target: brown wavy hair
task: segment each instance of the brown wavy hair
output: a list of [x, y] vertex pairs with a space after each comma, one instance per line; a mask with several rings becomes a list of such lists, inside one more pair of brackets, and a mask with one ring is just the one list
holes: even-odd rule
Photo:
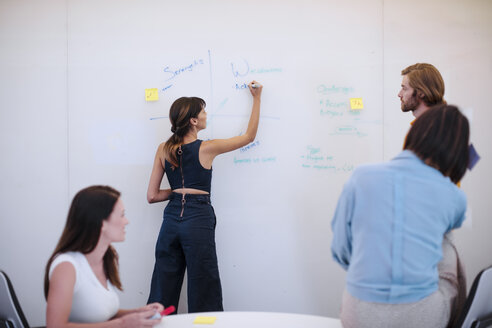
[[406, 137], [404, 148], [412, 151], [427, 164], [437, 169], [445, 176], [449, 177], [454, 183], [458, 183], [465, 174], [469, 160], [469, 124], [468, 120], [460, 111], [457, 106], [442, 104], [430, 108], [417, 118]]
[[428, 107], [439, 104], [447, 104], [443, 97], [444, 97], [445, 88], [443, 79], [439, 71], [433, 65], [425, 63], [417, 63], [402, 70], [401, 74], [408, 77], [409, 84], [415, 91], [418, 98], [420, 93], [424, 97], [420, 97]]
[[[94, 250], [100, 237], [103, 220], [107, 220], [112, 212], [116, 203], [120, 196], [120, 192], [111, 187], [97, 185], [88, 187], [79, 191], [74, 197], [71, 204], [67, 218], [66, 224], [59, 241], [45, 268], [44, 287], [45, 298], [48, 298], [49, 286], [49, 273], [50, 267], [55, 257], [59, 254], [72, 251], [87, 254]], [[118, 255], [115, 249], [110, 245], [103, 258], [103, 265], [106, 276], [115, 287], [122, 290], [122, 286], [119, 275], [118, 268]]]
[[172, 125], [171, 130], [174, 134], [165, 142], [163, 149], [167, 160], [175, 167], [179, 167], [177, 156], [177, 150], [179, 146], [183, 144], [183, 138], [189, 131], [191, 127], [190, 122], [190, 118], [197, 118], [201, 110], [205, 108], [206, 104], [203, 99], [196, 97], [181, 97], [174, 101], [170, 108], [169, 117]]

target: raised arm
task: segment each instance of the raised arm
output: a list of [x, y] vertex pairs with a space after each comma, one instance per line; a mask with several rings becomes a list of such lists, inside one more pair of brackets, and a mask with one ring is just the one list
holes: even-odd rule
[[147, 194], [147, 199], [149, 203], [153, 203], [167, 200], [171, 193], [171, 189], [160, 189], [161, 183], [165, 172], [164, 169], [164, 164], [162, 161], [163, 156], [162, 155], [164, 151], [163, 149], [164, 143], [159, 145], [159, 146], [156, 152], [152, 171], [148, 187]]
[[215, 139], [203, 142], [200, 152], [200, 157], [204, 164], [210, 164], [217, 155], [238, 149], [254, 141], [257, 133], [259, 121], [260, 113], [261, 95], [263, 86], [256, 81], [252, 81], [248, 86], [252, 96], [253, 96], [253, 102], [251, 114], [246, 132], [242, 135], [226, 139]]

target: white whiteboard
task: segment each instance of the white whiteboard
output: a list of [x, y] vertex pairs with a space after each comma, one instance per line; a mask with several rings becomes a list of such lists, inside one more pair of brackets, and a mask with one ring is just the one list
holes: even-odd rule
[[[222, 1], [182, 2], [169, 7], [169, 2], [156, 2], [115, 11], [114, 6], [95, 1], [71, 3], [69, 10], [69, 89], [70, 131], [69, 148], [71, 193], [90, 183], [107, 183], [122, 190], [131, 223], [127, 242], [120, 247], [123, 280], [128, 291], [123, 297], [141, 304], [147, 295], [154, 260], [153, 252], [164, 205], [145, 204], [146, 187], [157, 145], [170, 136], [168, 112], [171, 103], [180, 96], [199, 96], [207, 101], [208, 127], [199, 137], [203, 139], [231, 137], [245, 132], [252, 102], [246, 84], [255, 78], [264, 85], [260, 124], [256, 141], [249, 146], [217, 158], [213, 165], [212, 200], [218, 220], [216, 238], [225, 309], [325, 314], [338, 303], [338, 297], [327, 297], [331, 293], [340, 295], [341, 278], [334, 289], [329, 280], [337, 266], [330, 259], [330, 221], [336, 199], [343, 183], [356, 165], [366, 162], [382, 160], [382, 85], [381, 12], [380, 1], [337, 2], [335, 12], [332, 3], [319, 2], [306, 8], [295, 2], [265, 4], [262, 0], [228, 5]], [[158, 88], [160, 101], [145, 102], [145, 88]], [[364, 110], [350, 110], [349, 98], [363, 98]], [[363, 10], [353, 12], [354, 3]]]

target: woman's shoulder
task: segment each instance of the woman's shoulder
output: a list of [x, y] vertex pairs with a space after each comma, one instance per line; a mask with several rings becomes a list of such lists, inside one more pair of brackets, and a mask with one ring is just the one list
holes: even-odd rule
[[70, 251], [71, 252], [60, 253], [56, 255], [52, 263], [52, 266], [64, 262], [70, 262], [74, 264], [74, 265], [81, 262], [81, 260], [84, 255], [80, 252]]
[[388, 169], [388, 163], [384, 162], [376, 162], [374, 163], [369, 163], [361, 164], [355, 167], [353, 171], [352, 177], [355, 179], [360, 179], [371, 178], [377, 176], [388, 174], [389, 170]]
[[213, 144], [214, 139], [203, 140], [201, 139], [196, 139], [195, 141], [190, 144], [196, 145], [194, 146], [199, 148], [198, 149], [201, 151], [206, 150]]
[[448, 178], [446, 178], [449, 188], [453, 194], [455, 199], [454, 201], [459, 207], [464, 208], [466, 209], [467, 203], [467, 197], [465, 192]]
[[200, 149], [206, 149], [212, 147], [213, 147], [222, 141], [222, 139], [211, 139], [203, 140], [197, 139], [196, 142], [200, 145]]
[[166, 142], [163, 142], [158, 145], [158, 149], [157, 149], [159, 153], [160, 151], [161, 155], [164, 151], [165, 153], [165, 148]]
[[68, 252], [64, 253], [61, 253], [57, 255], [56, 256], [51, 264], [49, 273], [50, 277], [53, 271], [59, 264], [67, 262], [72, 264], [75, 270], [77, 271], [77, 270], [80, 265], [82, 258], [84, 255], [82, 253], [78, 252]]

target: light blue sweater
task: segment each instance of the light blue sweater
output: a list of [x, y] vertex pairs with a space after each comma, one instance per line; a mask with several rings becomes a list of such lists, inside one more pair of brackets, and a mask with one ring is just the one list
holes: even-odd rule
[[331, 248], [333, 257], [347, 272], [346, 290], [353, 296], [363, 301], [394, 304], [416, 302], [436, 291], [438, 287], [438, 264], [442, 257], [442, 241], [445, 234], [452, 229], [460, 227], [464, 219], [466, 208], [466, 198], [464, 192], [437, 170], [425, 164], [410, 151], [406, 150], [387, 163], [363, 165], [357, 168], [343, 189], [332, 221], [333, 239]]

